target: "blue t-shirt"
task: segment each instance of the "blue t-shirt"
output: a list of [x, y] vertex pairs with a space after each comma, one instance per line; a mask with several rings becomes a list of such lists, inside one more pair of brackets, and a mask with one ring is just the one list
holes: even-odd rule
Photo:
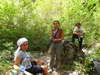
[[16, 58], [16, 57], [20, 57], [22, 60], [21, 64], [20, 65], [20, 66], [24, 66], [26, 70], [27, 69], [28, 69], [32, 67], [31, 61], [29, 61], [33, 58], [25, 51], [21, 51], [21, 49], [16, 55], [15, 60]]

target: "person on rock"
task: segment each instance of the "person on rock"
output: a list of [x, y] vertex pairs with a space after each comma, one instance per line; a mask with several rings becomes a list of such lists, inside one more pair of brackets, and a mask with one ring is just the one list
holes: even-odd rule
[[74, 43], [76, 38], [77, 40], [78, 38], [79, 45], [79, 49], [82, 49], [82, 45], [83, 39], [85, 33], [83, 27], [82, 28], [81, 23], [76, 23], [73, 31], [72, 42]]

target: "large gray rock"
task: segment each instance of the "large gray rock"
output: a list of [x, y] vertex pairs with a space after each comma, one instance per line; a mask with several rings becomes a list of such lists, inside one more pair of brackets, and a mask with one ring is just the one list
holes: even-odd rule
[[94, 63], [94, 68], [95, 66], [96, 71], [98, 74], [99, 75], [100, 75], [100, 59], [96, 59], [92, 62]]
[[74, 44], [70, 41], [65, 40], [63, 46], [64, 44], [64, 49], [62, 59], [61, 63], [63, 61], [64, 64], [69, 64], [74, 63], [72, 62], [76, 59], [75, 58], [83, 57], [84, 55], [83, 51], [79, 49], [79, 47], [78, 46]]

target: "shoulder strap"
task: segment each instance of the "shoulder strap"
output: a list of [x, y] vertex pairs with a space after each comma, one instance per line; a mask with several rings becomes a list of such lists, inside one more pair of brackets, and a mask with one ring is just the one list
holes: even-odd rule
[[59, 28], [54, 35], [53, 37], [55, 38], [59, 30]]

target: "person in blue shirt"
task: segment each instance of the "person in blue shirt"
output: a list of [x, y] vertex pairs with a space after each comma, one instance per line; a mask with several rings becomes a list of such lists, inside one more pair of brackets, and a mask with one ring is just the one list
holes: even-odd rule
[[37, 64], [41, 64], [39, 65], [44, 64], [44, 61], [39, 59], [33, 59], [27, 52], [29, 46], [28, 41], [26, 38], [21, 38], [17, 41], [17, 45], [18, 47], [14, 55], [15, 55], [14, 60], [14, 65], [18, 66], [18, 67], [22, 66], [25, 67], [20, 70], [24, 70], [24, 68], [26, 72], [27, 71], [33, 74], [36, 73], [43, 73], [43, 75], [48, 75], [48, 67], [46, 66], [41, 66], [33, 65], [32, 62], [35, 62]]

